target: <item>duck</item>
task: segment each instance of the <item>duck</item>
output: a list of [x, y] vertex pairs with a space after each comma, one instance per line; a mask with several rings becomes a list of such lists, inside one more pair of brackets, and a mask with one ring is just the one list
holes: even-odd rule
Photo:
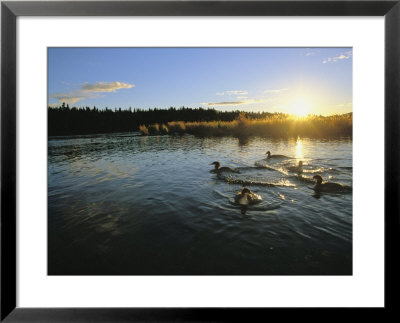
[[304, 162], [300, 161], [299, 162], [297, 166], [288, 166], [287, 169], [292, 172], [302, 173], [303, 171], [303, 167], [302, 169], [303, 163]]
[[271, 155], [270, 151], [268, 151], [266, 152], [267, 158], [267, 159], [276, 158], [290, 158], [284, 155]]
[[314, 190], [320, 192], [335, 192], [342, 191], [346, 188], [342, 185], [337, 183], [332, 183], [328, 182], [326, 183], [322, 183], [322, 177], [319, 175], [314, 175], [313, 178], [314, 179], [316, 180], [316, 183], [314, 187]]
[[214, 165], [214, 169], [212, 171], [220, 173], [221, 172], [237, 172], [237, 171], [229, 167], [220, 167], [220, 163], [218, 161], [214, 161], [214, 162], [210, 164], [213, 165]]
[[252, 192], [246, 187], [245, 187], [235, 195], [235, 202], [243, 206], [255, 204], [261, 202], [262, 198], [259, 195]]

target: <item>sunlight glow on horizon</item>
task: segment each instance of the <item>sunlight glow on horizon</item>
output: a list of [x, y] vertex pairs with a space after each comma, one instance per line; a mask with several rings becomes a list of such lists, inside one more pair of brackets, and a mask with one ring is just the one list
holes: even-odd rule
[[289, 109], [293, 115], [300, 117], [305, 117], [311, 113], [311, 107], [310, 103], [307, 99], [301, 98], [296, 98], [289, 107]]
[[[96, 107], [101, 110], [106, 108], [137, 109], [145, 110], [157, 108], [162, 109], [186, 107], [191, 108], [213, 108], [219, 111], [230, 111], [283, 113], [304, 117], [310, 114], [321, 115], [344, 114], [352, 111], [352, 48], [315, 48], [314, 55], [308, 55], [310, 49], [304, 48], [104, 48], [50, 48], [48, 50], [48, 107], [64, 103], [77, 107]], [[93, 64], [94, 57], [97, 63]]]

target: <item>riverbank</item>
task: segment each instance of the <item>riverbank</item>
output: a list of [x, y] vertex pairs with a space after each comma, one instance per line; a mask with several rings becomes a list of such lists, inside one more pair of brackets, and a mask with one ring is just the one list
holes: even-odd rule
[[289, 116], [276, 116], [260, 120], [251, 120], [241, 116], [236, 120], [226, 122], [222, 121], [190, 122], [176, 121], [159, 124], [159, 123], [152, 124], [148, 126], [144, 125], [139, 125], [139, 130], [142, 135], [184, 134], [190, 134], [200, 136], [224, 136], [247, 137], [253, 136], [286, 138], [291, 137], [307, 137], [314, 138], [337, 137], [341, 136], [352, 137], [352, 114], [345, 114], [326, 117], [320, 116], [311, 116], [300, 118]]

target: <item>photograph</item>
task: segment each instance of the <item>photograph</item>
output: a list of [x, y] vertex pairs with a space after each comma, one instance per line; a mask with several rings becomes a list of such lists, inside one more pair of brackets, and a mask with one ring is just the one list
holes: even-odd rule
[[353, 275], [353, 47], [47, 47], [47, 275], [217, 275], [269, 275], [282, 276]]

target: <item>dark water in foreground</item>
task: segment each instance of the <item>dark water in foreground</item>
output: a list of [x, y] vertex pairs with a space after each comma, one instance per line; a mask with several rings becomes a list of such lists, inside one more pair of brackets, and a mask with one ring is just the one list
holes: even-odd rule
[[[352, 193], [327, 193], [316, 196], [311, 179], [314, 174], [319, 174], [326, 180], [352, 186], [352, 139], [322, 140], [277, 140], [255, 138], [242, 142], [235, 138], [198, 138], [191, 136], [176, 137], [168, 136], [143, 137], [136, 134], [113, 134], [105, 135], [49, 138], [48, 146], [48, 262], [49, 274], [108, 275], [253, 275], [352, 275]], [[234, 204], [232, 199], [243, 184], [263, 197], [262, 203], [244, 209]], [[224, 166], [237, 167], [240, 173], [231, 175], [224, 173], [220, 178], [211, 171], [213, 161], [218, 161]], [[305, 171], [301, 179], [286, 170], [286, 166], [293, 165], [302, 159]], [[300, 159], [263, 160], [266, 150]]]

